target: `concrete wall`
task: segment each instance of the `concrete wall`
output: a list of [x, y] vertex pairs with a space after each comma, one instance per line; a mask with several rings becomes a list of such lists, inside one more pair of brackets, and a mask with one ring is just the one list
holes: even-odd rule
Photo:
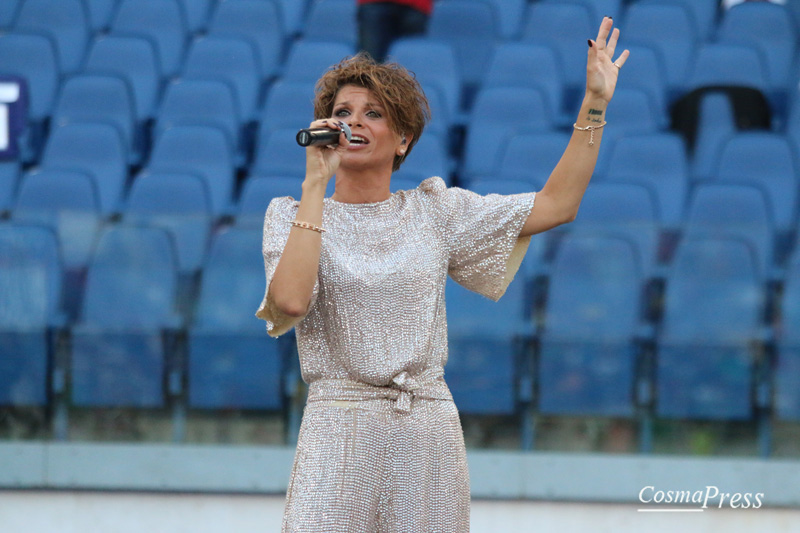
[[[0, 491], [0, 531], [7, 533], [260, 533], [279, 531], [284, 498], [278, 495], [143, 493], [55, 491]], [[737, 533], [767, 532], [772, 533], [800, 533], [800, 510], [768, 508], [734, 511], [709, 508], [702, 512], [682, 513], [667, 512], [641, 513], [635, 504], [598, 504], [519, 501], [475, 500], [472, 509], [472, 533], [523, 532], [561, 532], [624, 533], [628, 532]]]

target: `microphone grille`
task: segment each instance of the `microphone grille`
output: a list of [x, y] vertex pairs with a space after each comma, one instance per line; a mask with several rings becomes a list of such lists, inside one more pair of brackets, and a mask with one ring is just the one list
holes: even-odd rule
[[342, 130], [344, 133], [348, 142], [350, 141], [352, 137], [352, 133], [351, 129], [346, 123], [342, 122], [341, 125]]

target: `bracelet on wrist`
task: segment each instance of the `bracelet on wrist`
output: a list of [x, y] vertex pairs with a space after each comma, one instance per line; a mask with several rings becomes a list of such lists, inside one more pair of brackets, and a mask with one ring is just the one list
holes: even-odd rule
[[578, 126], [577, 123], [574, 123], [573, 128], [579, 131], [589, 131], [590, 135], [589, 146], [594, 145], [594, 138], [593, 140], [595, 130], [603, 128], [608, 122], [604, 121], [598, 125], [591, 125], [583, 127]]
[[325, 229], [319, 226], [306, 222], [294, 220], [291, 223], [292, 226], [300, 228], [305, 229], [311, 230], [320, 233], [327, 231]]

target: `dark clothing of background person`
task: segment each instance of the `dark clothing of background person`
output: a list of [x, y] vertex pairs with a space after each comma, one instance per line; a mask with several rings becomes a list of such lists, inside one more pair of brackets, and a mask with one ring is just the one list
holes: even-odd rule
[[402, 37], [425, 35], [434, 0], [397, 0], [387, 1], [365, 0], [358, 0], [357, 20], [359, 32], [359, 48], [369, 53], [375, 60], [380, 62], [384, 61], [392, 42]]

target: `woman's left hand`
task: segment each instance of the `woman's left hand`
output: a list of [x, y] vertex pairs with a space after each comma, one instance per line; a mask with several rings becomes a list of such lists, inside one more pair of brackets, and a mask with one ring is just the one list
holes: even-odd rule
[[612, 33], [613, 20], [608, 17], [604, 17], [599, 29], [596, 41], [589, 40], [589, 46], [587, 65], [587, 79], [586, 90], [588, 95], [603, 99], [607, 102], [611, 100], [615, 89], [619, 73], [629, 55], [629, 51], [625, 49], [615, 61], [613, 59], [619, 35], [619, 29], [614, 28]]

